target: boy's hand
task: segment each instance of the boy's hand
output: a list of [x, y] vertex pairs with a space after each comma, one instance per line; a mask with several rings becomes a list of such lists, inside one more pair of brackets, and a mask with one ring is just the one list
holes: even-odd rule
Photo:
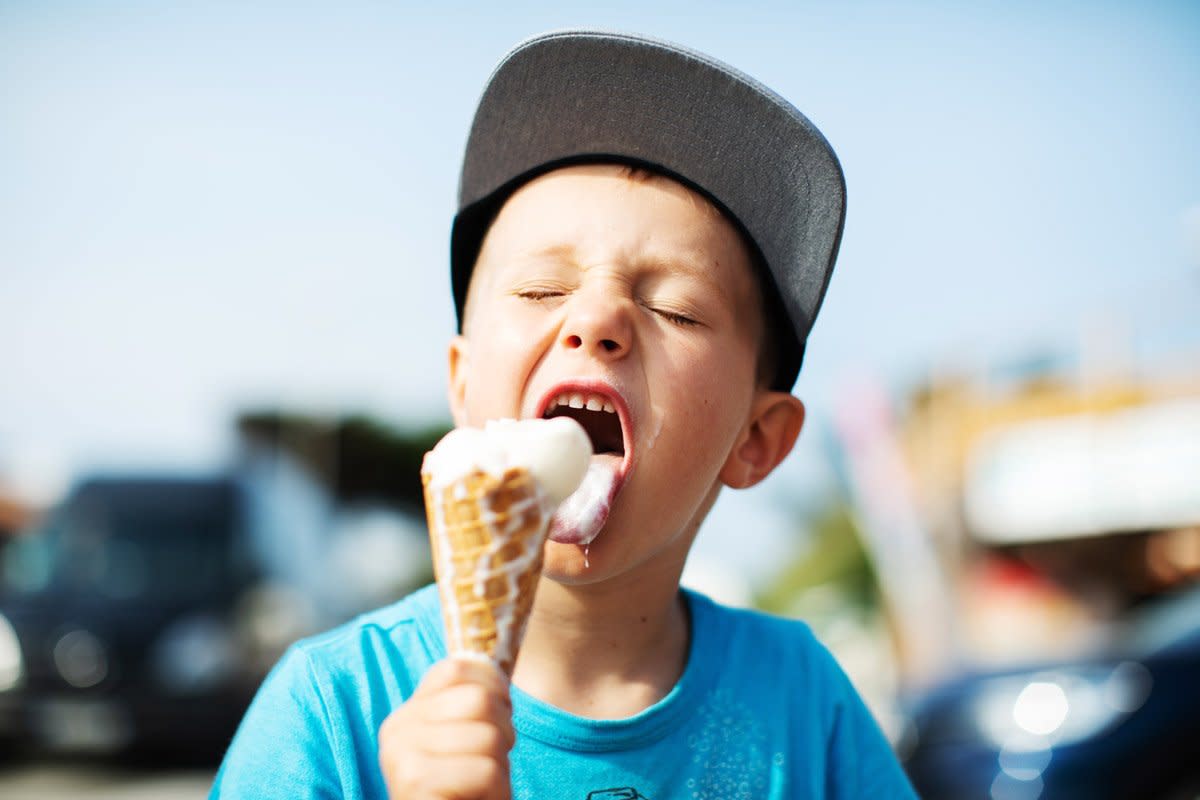
[[379, 734], [379, 759], [391, 800], [511, 800], [508, 754], [514, 743], [508, 682], [498, 668], [485, 663], [450, 658], [432, 666], [410, 699], [385, 719]]

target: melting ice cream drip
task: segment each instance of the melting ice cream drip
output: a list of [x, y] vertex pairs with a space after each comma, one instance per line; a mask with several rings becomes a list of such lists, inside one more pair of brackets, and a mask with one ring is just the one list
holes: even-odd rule
[[[456, 556], [446, 517], [446, 504], [463, 502], [471, 496], [465, 484], [453, 484], [441, 491], [446, 503], [434, 499], [431, 532], [439, 544], [435, 549], [440, 590], [443, 596], [443, 614], [448, 634], [447, 646], [453, 656], [491, 662], [512, 668], [527, 620], [523, 612], [529, 605], [521, 603], [522, 582], [540, 563], [545, 530], [553, 505], [539, 484], [532, 481], [510, 483], [514, 476], [507, 474], [477, 496], [475, 516], [470, 524], [486, 530], [485, 545], [465, 560], [461, 552]], [[470, 586], [473, 596], [490, 605], [492, 624], [490, 634], [465, 614], [453, 590], [453, 586]], [[495, 589], [490, 588], [497, 579], [503, 580], [502, 602], [493, 602]], [[489, 640], [487, 652], [467, 643]], [[504, 510], [496, 508], [504, 497]], [[514, 491], [521, 498], [512, 501]]]
[[[497, 533], [492, 539], [488, 547], [481, 551], [474, 572], [474, 590], [477, 597], [486, 597], [486, 583], [498, 574], [505, 576], [509, 596], [516, 596], [518, 579], [538, 556], [542, 543], [535, 537], [528, 537], [524, 551], [516, 558], [493, 567], [494, 557], [511, 542], [511, 538], [522, 526], [523, 522], [531, 511], [544, 517], [549, 510], [544, 493], [539, 491], [535, 497], [530, 497], [512, 505], [502, 514], [495, 513], [490, 504], [480, 512], [479, 521]], [[501, 519], [505, 520], [503, 525], [498, 524]]]
[[[543, 539], [532, 536], [526, 538], [521, 553], [507, 562], [494, 565], [495, 557], [508, 543], [512, 535], [519, 530], [530, 513], [545, 518], [550, 510], [548, 500], [540, 488], [535, 495], [510, 506], [504, 514], [497, 514], [489, 505], [480, 515], [480, 522], [497, 531], [489, 547], [480, 554], [475, 567], [475, 595], [481, 598], [485, 597], [487, 582], [498, 575], [504, 576], [507, 597], [516, 598], [520, 579], [540, 557]], [[496, 639], [494, 657], [499, 663], [513, 663], [524, 629], [526, 620], [516, 618], [516, 603], [505, 609], [505, 614], [496, 620]], [[503, 517], [504, 524], [498, 524]]]
[[608, 461], [592, 461], [579, 488], [560, 505], [551, 523], [550, 536], [553, 540], [583, 545], [587, 545], [598, 535], [609, 512], [612, 492], [617, 479], [617, 465]]

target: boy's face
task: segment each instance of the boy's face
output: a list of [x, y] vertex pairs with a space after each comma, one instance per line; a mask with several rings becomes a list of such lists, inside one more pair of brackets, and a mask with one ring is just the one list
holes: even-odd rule
[[[697, 528], [722, 483], [749, 485], [743, 468], [749, 433], [768, 393], [755, 384], [761, 326], [759, 300], [748, 253], [735, 228], [704, 198], [679, 184], [658, 176], [634, 176], [620, 166], [589, 165], [559, 169], [527, 183], [507, 201], [487, 234], [471, 281], [464, 335], [453, 340], [450, 353], [450, 399], [458, 425], [481, 426], [486, 420], [571, 414], [587, 429], [597, 451], [585, 486], [558, 516], [547, 548], [544, 575], [567, 583], [586, 583], [637, 571], [644, 564], [680, 569]], [[558, 403], [573, 398], [583, 409]]]

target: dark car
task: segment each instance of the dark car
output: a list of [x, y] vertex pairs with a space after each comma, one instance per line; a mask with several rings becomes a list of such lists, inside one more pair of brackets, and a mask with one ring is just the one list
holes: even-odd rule
[[38, 530], [24, 535], [9, 546], [0, 583], [0, 739], [59, 750], [108, 752], [130, 748], [169, 748], [181, 752], [217, 752], [227, 742], [262, 675], [247, 665], [237, 626], [237, 606], [257, 578], [244, 537], [244, 504], [239, 486], [231, 479], [219, 478], [108, 478], [88, 480], [77, 486]]
[[1200, 587], [1164, 599], [1130, 618], [1116, 644], [1105, 655], [1075, 662], [1047, 663], [1021, 669], [963, 676], [914, 701], [909, 709], [910, 729], [901, 745], [907, 772], [925, 800], [1019, 799], [1060, 800], [1196, 800], [1200, 795]]

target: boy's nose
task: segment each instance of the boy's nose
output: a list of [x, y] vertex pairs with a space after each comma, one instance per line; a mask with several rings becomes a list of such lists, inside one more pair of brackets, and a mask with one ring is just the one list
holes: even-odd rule
[[612, 359], [624, 356], [628, 350], [632, 339], [631, 323], [625, 301], [613, 298], [597, 297], [597, 293], [588, 298], [582, 298], [571, 311], [561, 333], [561, 342], [567, 349], [582, 350], [588, 355], [603, 359]]

